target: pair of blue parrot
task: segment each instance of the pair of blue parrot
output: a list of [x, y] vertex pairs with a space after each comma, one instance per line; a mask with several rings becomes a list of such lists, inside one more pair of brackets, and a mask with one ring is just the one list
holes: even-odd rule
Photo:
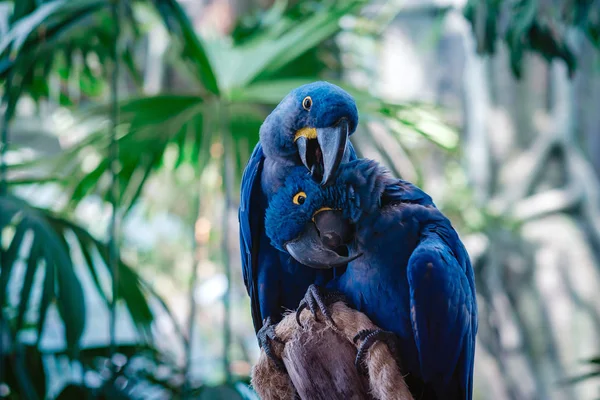
[[344, 297], [351, 306], [369, 316], [381, 330], [359, 332], [355, 340], [361, 342], [357, 358], [358, 366], [371, 344], [383, 340], [397, 356], [409, 387], [417, 399], [471, 399], [477, 315], [473, 271], [466, 251], [450, 222], [436, 207], [429, 196], [410, 183], [393, 178], [373, 160], [357, 159], [348, 137], [355, 131], [358, 121], [356, 106], [351, 96], [337, 86], [324, 82], [317, 82], [295, 89], [278, 105], [261, 127], [260, 140], [244, 172], [240, 212], [240, 234], [244, 280], [251, 299], [252, 315], [259, 342], [267, 354], [281, 367], [282, 363], [271, 354], [271, 341], [278, 340], [273, 329], [285, 310], [299, 307], [297, 316], [306, 306], [315, 313], [317, 308], [329, 319], [327, 305]]

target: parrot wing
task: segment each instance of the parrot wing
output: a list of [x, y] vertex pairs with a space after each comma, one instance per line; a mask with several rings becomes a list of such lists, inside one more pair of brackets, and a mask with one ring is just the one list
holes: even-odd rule
[[394, 202], [399, 202], [423, 205], [424, 206], [435, 206], [430, 196], [416, 186], [409, 182], [399, 179], [390, 179], [384, 190], [381, 200], [382, 206]]
[[[449, 221], [443, 217], [423, 227], [421, 241], [409, 259], [407, 271], [410, 290], [411, 318], [415, 340], [418, 349], [423, 379], [430, 382], [443, 398], [458, 398], [471, 400], [472, 395], [473, 365], [477, 327], [477, 310], [473, 271], [466, 251]], [[436, 210], [432, 208], [426, 212], [442, 215]]]
[[264, 225], [264, 210], [260, 203], [261, 193], [260, 179], [264, 161], [264, 156], [261, 144], [258, 143], [253, 152], [244, 171], [241, 186], [241, 194], [239, 211], [240, 241], [241, 258], [243, 277], [246, 288], [251, 299], [251, 310], [254, 327], [257, 332], [262, 326], [262, 320], [260, 308], [257, 277], [258, 273], [258, 248]]
[[[265, 158], [261, 144], [257, 143], [244, 171], [242, 178], [239, 214], [241, 262], [244, 282], [251, 300], [251, 312], [255, 329], [257, 333], [263, 325], [263, 321], [266, 317], [273, 316], [273, 322], [277, 322], [280, 318], [284, 308], [296, 308], [310, 283], [325, 284], [337, 271], [318, 271], [307, 268], [297, 268], [301, 265], [287, 254], [281, 252], [272, 246], [266, 235], [264, 224], [265, 212], [267, 206], [265, 197], [262, 192], [261, 177]], [[351, 161], [357, 157], [352, 144], [348, 143], [348, 156]]]

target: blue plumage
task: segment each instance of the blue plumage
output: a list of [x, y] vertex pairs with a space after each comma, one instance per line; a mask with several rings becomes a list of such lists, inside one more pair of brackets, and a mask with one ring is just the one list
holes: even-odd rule
[[[340, 167], [338, 177], [333, 186], [323, 188], [310, 179], [302, 169], [294, 169], [279, 192], [274, 196], [266, 215], [266, 230], [275, 247], [284, 249], [287, 243], [302, 235], [302, 227], [309, 222], [316, 211], [324, 207], [342, 210], [355, 224], [354, 240], [349, 243], [350, 254], [364, 254], [349, 264], [344, 274], [329, 283], [327, 288], [343, 292], [352, 306], [369, 316], [381, 328], [396, 334], [400, 348], [402, 367], [408, 375], [406, 380], [419, 398], [456, 399], [472, 399], [473, 365], [477, 324], [477, 311], [473, 271], [466, 251], [451, 223], [435, 206], [430, 197], [421, 190], [408, 182], [392, 179], [374, 162], [367, 160], [357, 160]], [[300, 191], [306, 192], [306, 199], [302, 205], [294, 204], [290, 199]]]
[[297, 88], [285, 97], [266, 119], [260, 130], [260, 141], [255, 148], [243, 174], [239, 215], [241, 256], [244, 281], [251, 299], [252, 317], [257, 332], [261, 329], [264, 320], [269, 317], [275, 322], [279, 320], [284, 309], [295, 309], [310, 284], [327, 282], [333, 276], [331, 271], [318, 271], [301, 265], [288, 255], [271, 246], [264, 229], [264, 215], [271, 198], [283, 184], [291, 169], [301, 165], [305, 174], [312, 173], [313, 178], [325, 180], [334, 175], [340, 162], [357, 158], [347, 138], [355, 131], [358, 121], [358, 115], [355, 103], [351, 96], [340, 88], [326, 82], [316, 82]]

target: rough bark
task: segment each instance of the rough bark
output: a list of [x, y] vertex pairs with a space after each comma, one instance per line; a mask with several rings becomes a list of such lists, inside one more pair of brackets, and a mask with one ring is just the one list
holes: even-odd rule
[[354, 365], [356, 350], [349, 342], [331, 329], [326, 329], [316, 336], [310, 331], [300, 331], [295, 340], [286, 345], [283, 354], [283, 360], [291, 380], [299, 395], [303, 399], [324, 399], [339, 400], [353, 399], [357, 400], [368, 399], [368, 383], [363, 380]]
[[339, 302], [330, 307], [335, 325], [323, 323], [323, 316], [319, 314], [319, 321], [315, 320], [309, 312], [304, 312], [301, 317], [303, 327], [298, 326], [295, 319], [295, 313], [287, 315], [278, 325], [276, 329], [277, 336], [284, 341], [285, 345], [273, 342], [275, 354], [282, 357], [289, 373], [279, 371], [263, 352], [253, 370], [252, 377], [252, 384], [262, 400], [291, 399], [299, 397], [303, 399], [369, 399], [392, 400], [413, 400], [394, 358], [384, 343], [375, 343], [367, 355], [365, 361], [368, 373], [368, 377], [360, 377], [356, 371], [354, 361], [357, 350], [351, 339], [361, 330], [377, 328], [366, 316]]

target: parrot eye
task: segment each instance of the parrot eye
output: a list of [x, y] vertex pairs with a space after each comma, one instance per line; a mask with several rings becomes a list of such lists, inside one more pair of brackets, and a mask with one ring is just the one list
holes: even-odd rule
[[293, 203], [297, 205], [303, 205], [306, 199], [306, 193], [304, 192], [299, 192], [293, 196]]
[[310, 96], [306, 96], [308, 97], [305, 97], [302, 103], [303, 108], [308, 111], [311, 109], [312, 105], [312, 100]]

